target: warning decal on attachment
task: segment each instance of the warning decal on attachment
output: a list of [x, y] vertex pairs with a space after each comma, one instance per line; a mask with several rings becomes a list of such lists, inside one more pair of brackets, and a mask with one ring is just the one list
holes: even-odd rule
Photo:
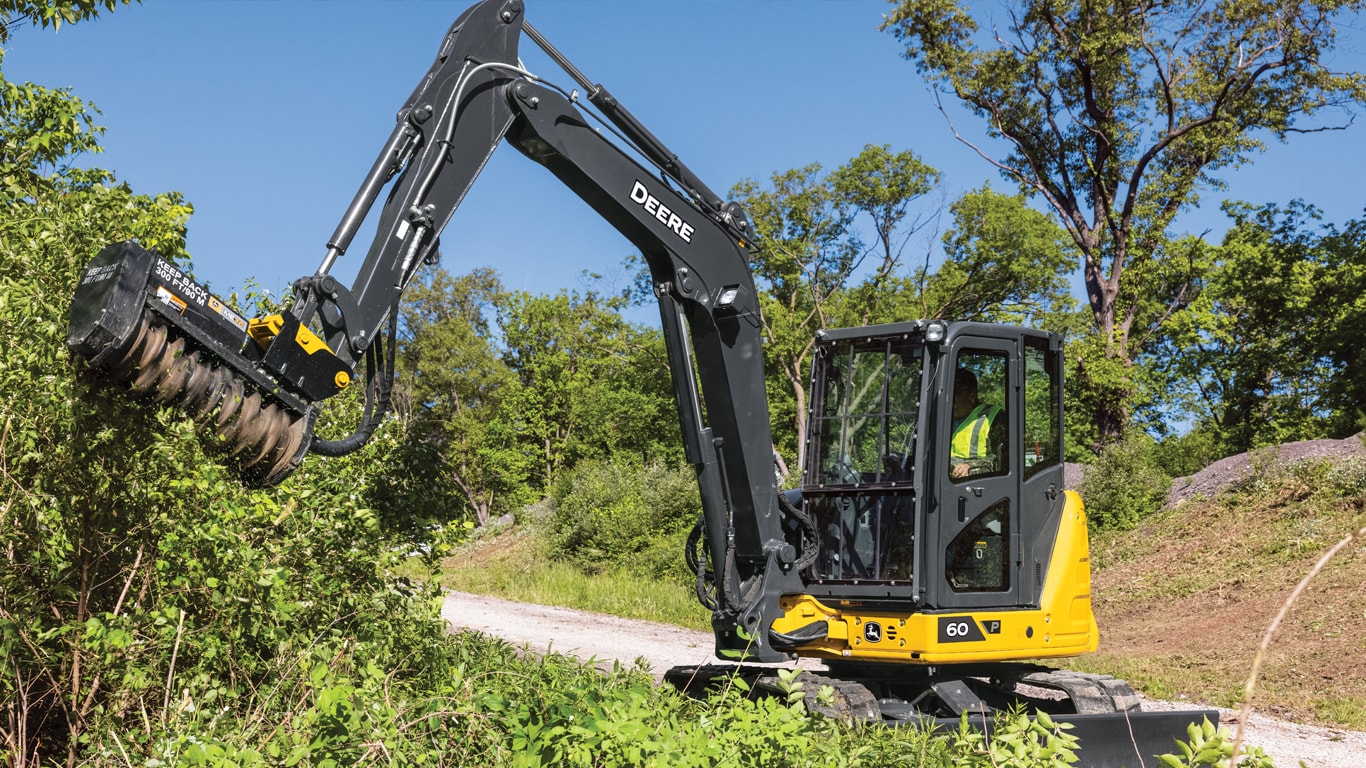
[[248, 325], [245, 319], [229, 308], [220, 301], [214, 295], [209, 295], [208, 300], [208, 306], [210, 310], [215, 312], [225, 319], [245, 332]]
[[182, 299], [164, 286], [157, 286], [156, 292], [157, 298], [169, 307], [173, 308], [178, 314], [183, 314], [187, 305], [186, 301]]

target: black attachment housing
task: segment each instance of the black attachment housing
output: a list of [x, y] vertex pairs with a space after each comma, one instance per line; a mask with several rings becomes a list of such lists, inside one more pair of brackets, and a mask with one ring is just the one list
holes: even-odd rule
[[82, 273], [71, 307], [67, 344], [74, 356], [85, 359], [89, 366], [128, 381], [134, 390], [165, 402], [178, 401], [199, 418], [214, 423], [219, 438], [242, 465], [243, 480], [256, 485], [274, 485], [296, 467], [307, 452], [315, 408], [298, 394], [287, 390], [243, 352], [248, 323], [241, 314], [193, 280], [170, 261], [130, 240], [104, 247]]

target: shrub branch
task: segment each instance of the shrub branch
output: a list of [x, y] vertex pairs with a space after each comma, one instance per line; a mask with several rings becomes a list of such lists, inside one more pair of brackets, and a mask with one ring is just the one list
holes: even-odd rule
[[1255, 657], [1250, 674], [1245, 687], [1245, 696], [1239, 711], [1239, 720], [1229, 765], [1236, 765], [1247, 721], [1252, 711], [1252, 700], [1261, 666], [1277, 631], [1293, 605], [1308, 586], [1333, 557], [1358, 537], [1366, 537], [1366, 526], [1353, 533], [1350, 533], [1326, 552], [1322, 556], [1298, 584], [1288, 597], [1266, 630]]

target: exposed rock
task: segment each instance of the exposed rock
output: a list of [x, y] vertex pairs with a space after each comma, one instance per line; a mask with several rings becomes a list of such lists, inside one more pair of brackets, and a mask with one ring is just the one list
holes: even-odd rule
[[1087, 465], [1076, 463], [1065, 463], [1064, 468], [1064, 481], [1066, 489], [1077, 490], [1083, 479]]
[[1341, 440], [1323, 439], [1291, 443], [1227, 457], [1215, 462], [1193, 475], [1174, 480], [1166, 499], [1166, 507], [1174, 507], [1196, 496], [1209, 497], [1238, 484], [1267, 469], [1285, 466], [1310, 459], [1366, 456], [1366, 444], [1363, 440], [1363, 432]]

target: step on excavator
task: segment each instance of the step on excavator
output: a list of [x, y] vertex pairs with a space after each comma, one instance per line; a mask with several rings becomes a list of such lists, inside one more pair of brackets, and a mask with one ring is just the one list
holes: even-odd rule
[[[743, 207], [716, 195], [602, 85], [591, 82], [526, 20], [522, 0], [484, 0], [463, 11], [442, 39], [436, 59], [398, 112], [396, 124], [328, 242], [318, 271], [293, 283], [293, 305], [278, 314], [248, 319], [168, 260], [132, 241], [108, 245], [86, 267], [72, 302], [68, 346], [103, 381], [191, 413], [245, 482], [266, 487], [284, 480], [310, 453], [340, 456], [362, 447], [385, 415], [392, 380], [399, 298], [420, 268], [439, 259], [439, 236], [495, 149], [504, 142], [543, 166], [638, 248], [649, 266], [667, 350], [686, 457], [696, 472], [703, 512], [684, 553], [714, 627], [718, 664], [671, 669], [664, 677], [686, 691], [701, 690], [720, 675], [748, 675], [759, 689], [776, 684], [772, 665], [803, 657], [824, 660], [825, 671], [804, 673], [813, 706], [845, 720], [894, 723], [952, 722], [965, 714], [987, 729], [993, 712], [1020, 704], [1074, 724], [1086, 766], [1149, 765], [1212, 711], [1146, 712], [1129, 685], [1112, 677], [1055, 670], [1046, 662], [1096, 650], [1085, 514], [1081, 499], [1063, 485], [1062, 339], [1054, 333], [992, 324], [919, 320], [817, 333], [801, 487], [782, 491], [775, 475], [758, 296], [749, 265], [755, 238]], [[312, 432], [320, 404], [346, 390], [363, 374], [364, 406], [353, 435], [326, 441]], [[330, 274], [368, 218], [377, 218], [374, 240], [350, 287]], [[524, 69], [517, 51], [526, 36], [576, 83], [566, 89]]]

